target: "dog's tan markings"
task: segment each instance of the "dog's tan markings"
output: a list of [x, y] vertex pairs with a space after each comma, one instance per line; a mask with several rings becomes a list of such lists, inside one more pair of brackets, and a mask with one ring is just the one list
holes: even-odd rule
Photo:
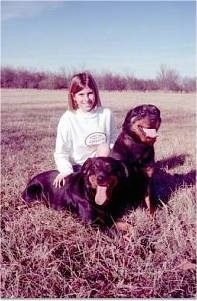
[[151, 166], [143, 168], [142, 167], [144, 174], [146, 174], [148, 178], [152, 178], [154, 171], [154, 167], [149, 167]]
[[146, 136], [142, 129], [143, 126], [144, 128], [144, 125], [142, 121], [143, 120], [139, 120], [135, 122], [132, 126], [132, 131], [134, 131], [141, 141], [144, 142], [146, 141]]
[[97, 187], [97, 180], [95, 175], [91, 175], [90, 177], [89, 175], [89, 181], [93, 189], [96, 189]]
[[147, 193], [144, 200], [145, 200], [145, 203], [148, 210], [150, 211], [151, 205], [149, 193]]
[[130, 136], [129, 135], [125, 135], [124, 139], [124, 143], [126, 146], [130, 146], [132, 142]]
[[152, 204], [150, 196], [150, 188], [148, 185], [148, 190], [146, 196], [145, 194], [145, 199], [144, 199], [147, 209], [151, 216], [153, 216], [155, 212], [155, 209]]
[[122, 232], [128, 232], [129, 228], [129, 224], [126, 222], [116, 222], [116, 225], [115, 223], [117, 230], [118, 230]]

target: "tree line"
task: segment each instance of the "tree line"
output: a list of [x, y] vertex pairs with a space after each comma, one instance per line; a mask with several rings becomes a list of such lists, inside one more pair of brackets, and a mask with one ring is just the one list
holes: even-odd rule
[[[103, 90], [112, 91], [132, 90], [143, 91], [152, 91], [161, 90], [179, 92], [196, 92], [196, 78], [182, 77], [179, 75], [177, 71], [166, 67], [162, 65], [155, 79], [139, 79], [132, 75], [119, 75], [108, 72], [101, 75], [94, 73], [94, 77], [98, 85], [99, 89]], [[1, 68], [1, 88], [20, 88], [43, 89], [67, 89], [69, 84], [70, 78], [72, 74], [67, 73], [64, 71], [57, 73], [37, 71], [30, 71], [25, 69], [6, 67]]]

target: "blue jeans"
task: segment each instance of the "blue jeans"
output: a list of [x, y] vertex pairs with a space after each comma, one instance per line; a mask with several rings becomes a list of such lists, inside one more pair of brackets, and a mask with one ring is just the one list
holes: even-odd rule
[[71, 166], [73, 167], [73, 171], [76, 172], [82, 171], [81, 170], [81, 168], [82, 166], [78, 164]]

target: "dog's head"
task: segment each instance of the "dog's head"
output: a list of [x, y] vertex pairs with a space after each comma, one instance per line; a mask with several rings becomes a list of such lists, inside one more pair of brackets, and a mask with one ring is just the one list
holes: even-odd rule
[[156, 140], [157, 136], [157, 132], [159, 128], [161, 123], [160, 110], [154, 105], [149, 104], [145, 104], [135, 107], [136, 108], [130, 110], [127, 114], [122, 127], [123, 131], [129, 135], [132, 136], [136, 137], [136, 139], [143, 143], [149, 144], [153, 145]]
[[95, 191], [95, 203], [98, 205], [106, 205], [111, 201], [113, 192], [114, 190], [126, 176], [126, 173], [123, 165], [118, 161], [110, 157], [97, 157], [95, 158], [90, 158], [86, 160], [82, 167], [82, 172], [87, 181], [88, 186]]
[[33, 180], [34, 181], [30, 181], [25, 189], [22, 193], [22, 198], [27, 202], [31, 202], [33, 200], [40, 200], [42, 195], [43, 189], [43, 188], [42, 184], [38, 181], [37, 182]]

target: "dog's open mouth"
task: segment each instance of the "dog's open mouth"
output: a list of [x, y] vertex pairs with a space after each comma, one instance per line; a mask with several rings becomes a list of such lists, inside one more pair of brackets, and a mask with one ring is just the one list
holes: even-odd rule
[[112, 195], [113, 189], [116, 186], [117, 182], [117, 178], [113, 176], [110, 176], [107, 180], [103, 181], [101, 181], [97, 180], [96, 176], [93, 175], [89, 177], [90, 182], [92, 186], [96, 191], [95, 198], [95, 203], [100, 206], [105, 204], [109, 202], [107, 201], [110, 201]]
[[146, 128], [142, 127], [143, 132], [145, 133], [146, 137], [151, 138], [157, 138], [158, 135], [156, 129], [154, 128]]

